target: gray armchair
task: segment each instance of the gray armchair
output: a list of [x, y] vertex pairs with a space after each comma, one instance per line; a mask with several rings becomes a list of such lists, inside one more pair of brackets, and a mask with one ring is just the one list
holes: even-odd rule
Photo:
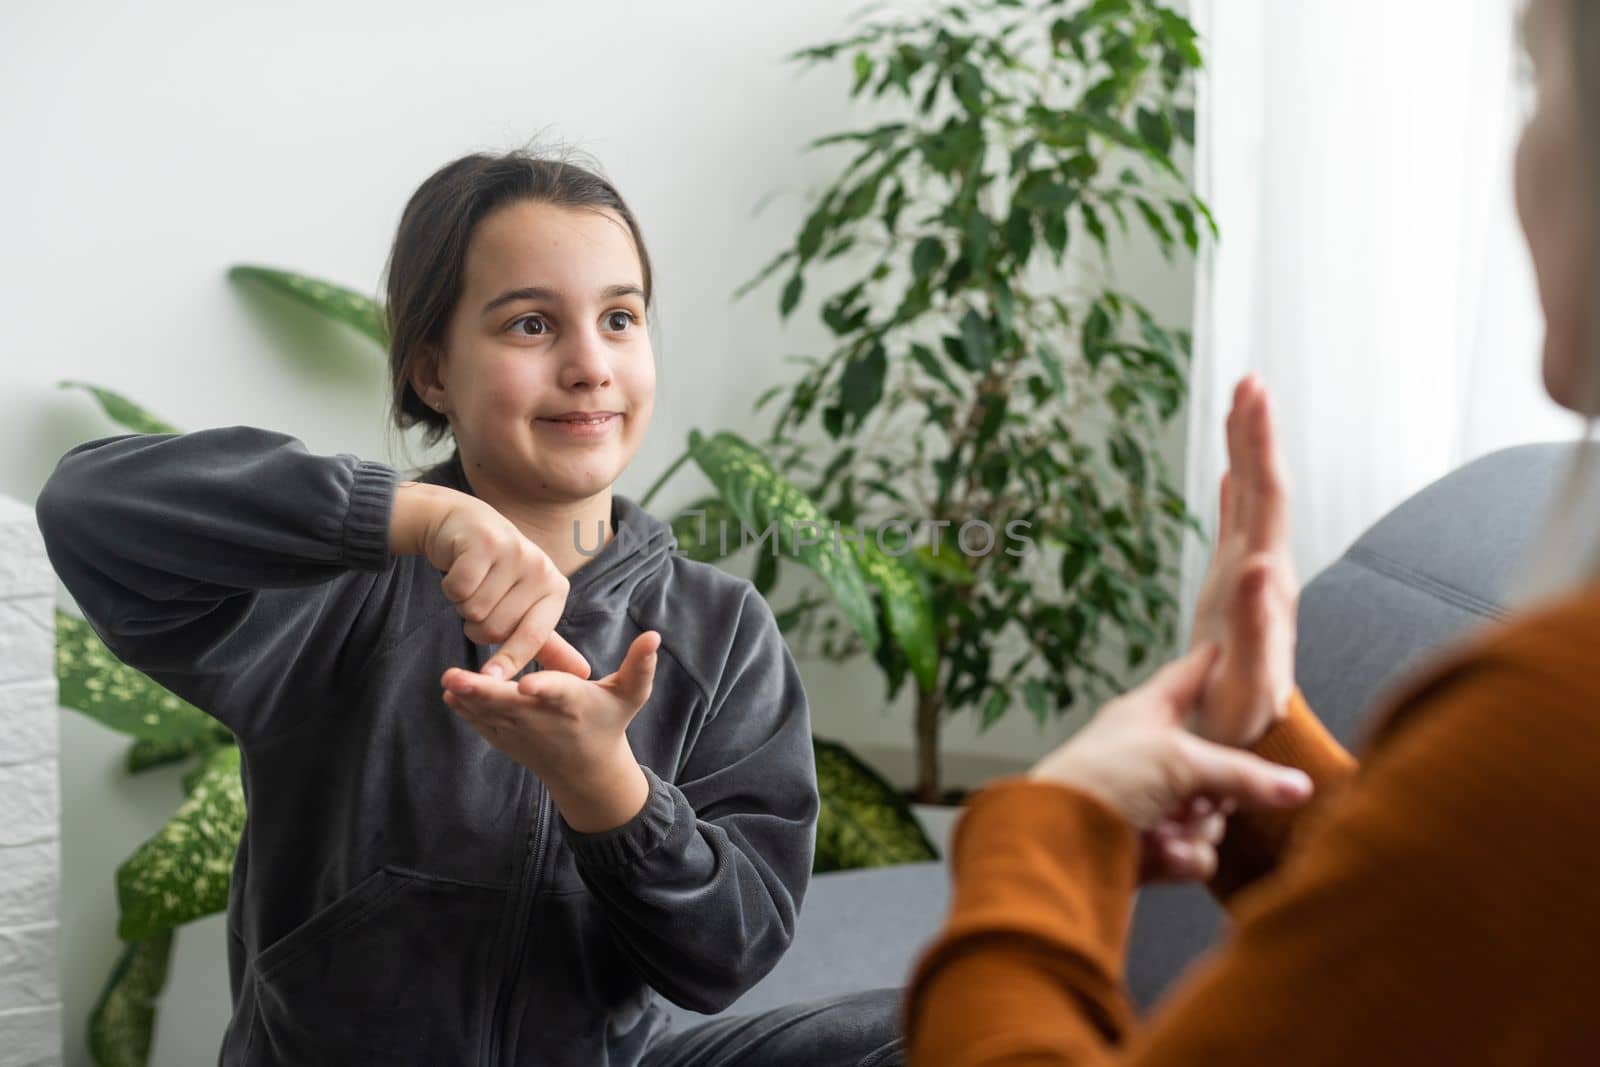
[[[1569, 445], [1539, 444], [1504, 449], [1468, 464], [1417, 493], [1375, 524], [1338, 560], [1305, 585], [1300, 599], [1296, 673], [1309, 704], [1344, 744], [1359, 748], [1365, 713], [1377, 693], [1420, 658], [1475, 625], [1504, 615], [1501, 594], [1528, 550], [1566, 468]], [[945, 919], [949, 896], [948, 871], [941, 862], [821, 875], [813, 880], [799, 921], [795, 943], [776, 969], [727, 1011], [736, 1014], [846, 992], [903, 984], [914, 960]], [[1132, 994], [1142, 1006], [1154, 1002], [1177, 974], [1214, 940], [1222, 916], [1203, 887], [1186, 886], [1145, 889], [1137, 902], [1128, 973]], [[704, 1018], [673, 1007], [676, 1026]]]

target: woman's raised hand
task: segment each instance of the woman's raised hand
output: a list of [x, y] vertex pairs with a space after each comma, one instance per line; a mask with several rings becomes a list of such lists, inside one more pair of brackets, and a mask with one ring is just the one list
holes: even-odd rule
[[566, 604], [569, 582], [544, 551], [495, 508], [474, 496], [442, 486], [403, 481], [397, 488], [390, 532], [391, 549], [397, 553], [422, 555], [443, 573], [442, 590], [465, 621], [464, 633], [476, 643], [501, 645], [483, 667], [482, 674], [509, 680], [533, 658], [544, 668], [587, 678], [591, 669], [582, 655], [554, 630]]
[[1142, 835], [1141, 879], [1208, 878], [1216, 865], [1215, 847], [1220, 836], [1221, 815], [1234, 808], [1279, 808], [1300, 805], [1311, 795], [1311, 781], [1302, 771], [1277, 765], [1245, 751], [1203, 740], [1183, 725], [1217, 662], [1217, 646], [1206, 642], [1165, 667], [1142, 686], [1104, 705], [1085, 727], [1028, 771], [1029, 778], [1072, 786], [1105, 802]]
[[1221, 647], [1217, 668], [1207, 679], [1189, 726], [1200, 736], [1226, 744], [1249, 746], [1285, 713], [1292, 688], [1298, 588], [1289, 540], [1288, 485], [1276, 447], [1274, 428], [1266, 391], [1259, 380], [1249, 375], [1237, 384], [1226, 426], [1229, 468], [1222, 478], [1218, 531], [1214, 555], [1198, 597], [1190, 648], [1209, 641]]

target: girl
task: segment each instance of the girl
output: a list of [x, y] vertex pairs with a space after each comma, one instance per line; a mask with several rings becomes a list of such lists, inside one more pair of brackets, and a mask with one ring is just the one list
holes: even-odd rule
[[[980, 792], [958, 826], [955, 846], [956, 900], [947, 927], [919, 963], [907, 1004], [913, 1059], [920, 1064], [1361, 1065], [1594, 1063], [1600, 1044], [1600, 914], [1594, 902], [1600, 820], [1600, 598], [1587, 441], [1563, 509], [1536, 559], [1530, 590], [1544, 599], [1511, 623], [1479, 634], [1414, 678], [1388, 702], [1360, 770], [1281, 680], [1289, 678], [1294, 619], [1285, 498], [1264, 392], [1248, 380], [1235, 393], [1218, 552], [1197, 630], [1208, 640], [1149, 684], [1106, 706], [1092, 724], [1025, 775]], [[1539, 94], [1517, 151], [1517, 200], [1545, 311], [1544, 383], [1555, 401], [1591, 418], [1600, 411], [1600, 344], [1594, 302], [1600, 217], [1600, 0], [1530, 0], [1526, 31]], [[1208, 878], [1233, 911], [1236, 933], [1141, 1027], [1120, 992], [1123, 942], [1142, 832], [1155, 829], [1146, 872]], [[1315, 816], [1253, 813], [1236, 818], [1218, 852], [1219, 825], [1208, 796], [1284, 809], [1306, 798], [1307, 777], [1266, 763], [1258, 754], [1304, 769], [1318, 789]], [[1235, 703], [1213, 702], [1215, 638], [1223, 644]], [[1255, 755], [1201, 740], [1182, 728], [1195, 705], [1205, 735], [1254, 748]]]
[[643, 440], [652, 412], [656, 367], [645, 323], [653, 292], [650, 260], [634, 216], [609, 182], [576, 165], [516, 153], [466, 156], [432, 174], [406, 205], [387, 268], [393, 422], [454, 438], [452, 458], [407, 481], [382, 462], [310, 454], [297, 438], [249, 426], [92, 440], [65, 455], [38, 498], [37, 517], [55, 568], [95, 629], [118, 656], [225, 723], [239, 739], [249, 816], [237, 856], [228, 910], [233, 1011], [220, 1051], [222, 1065], [889, 1063], [898, 1059], [896, 994], [886, 990], [668, 1033], [657, 993], [698, 1012], [720, 1012], [772, 968], [789, 944], [811, 866], [818, 808], [806, 696], [768, 605], [749, 582], [677, 555], [669, 527], [612, 489]]

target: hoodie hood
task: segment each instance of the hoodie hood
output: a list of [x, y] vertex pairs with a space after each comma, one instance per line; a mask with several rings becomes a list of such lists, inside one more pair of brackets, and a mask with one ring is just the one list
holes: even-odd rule
[[[570, 584], [564, 620], [592, 612], [619, 612], [627, 606], [638, 586], [665, 567], [678, 546], [669, 524], [643, 510], [631, 499], [613, 492], [611, 517], [612, 537], [596, 552], [594, 546], [599, 543], [599, 529], [579, 529], [576, 543], [590, 558], [569, 577]], [[443, 485], [476, 497], [465, 475], [458, 451], [447, 460], [421, 473], [416, 481]]]

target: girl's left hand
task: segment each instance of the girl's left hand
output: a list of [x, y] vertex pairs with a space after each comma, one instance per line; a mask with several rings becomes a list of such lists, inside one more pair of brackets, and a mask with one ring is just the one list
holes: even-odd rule
[[[1149, 876], [1206, 878], [1215, 869], [1215, 845], [1221, 829], [1214, 817], [1231, 806], [1277, 808], [1298, 806], [1311, 796], [1311, 782], [1303, 772], [1266, 761], [1251, 753], [1203, 740], [1184, 727], [1216, 658], [1218, 647], [1207, 642], [1164, 668], [1142, 686], [1106, 704], [1073, 738], [1045, 757], [1028, 772], [1029, 778], [1066, 784], [1101, 799], [1145, 837], [1141, 874]], [[1179, 835], [1186, 842], [1176, 864], [1164, 864], [1152, 852], [1151, 832], [1176, 821], [1180, 826], [1197, 822], [1202, 829]]]
[[661, 637], [657, 631], [647, 631], [634, 639], [617, 671], [595, 682], [555, 669], [536, 671], [511, 682], [455, 667], [443, 673], [444, 702], [487, 741], [532, 771], [547, 786], [574, 830], [594, 832], [585, 822], [624, 822], [642, 805], [644, 793], [621, 817], [606, 818], [606, 808], [621, 812], [619, 792], [636, 791], [644, 779], [626, 738], [626, 727], [650, 697]]

